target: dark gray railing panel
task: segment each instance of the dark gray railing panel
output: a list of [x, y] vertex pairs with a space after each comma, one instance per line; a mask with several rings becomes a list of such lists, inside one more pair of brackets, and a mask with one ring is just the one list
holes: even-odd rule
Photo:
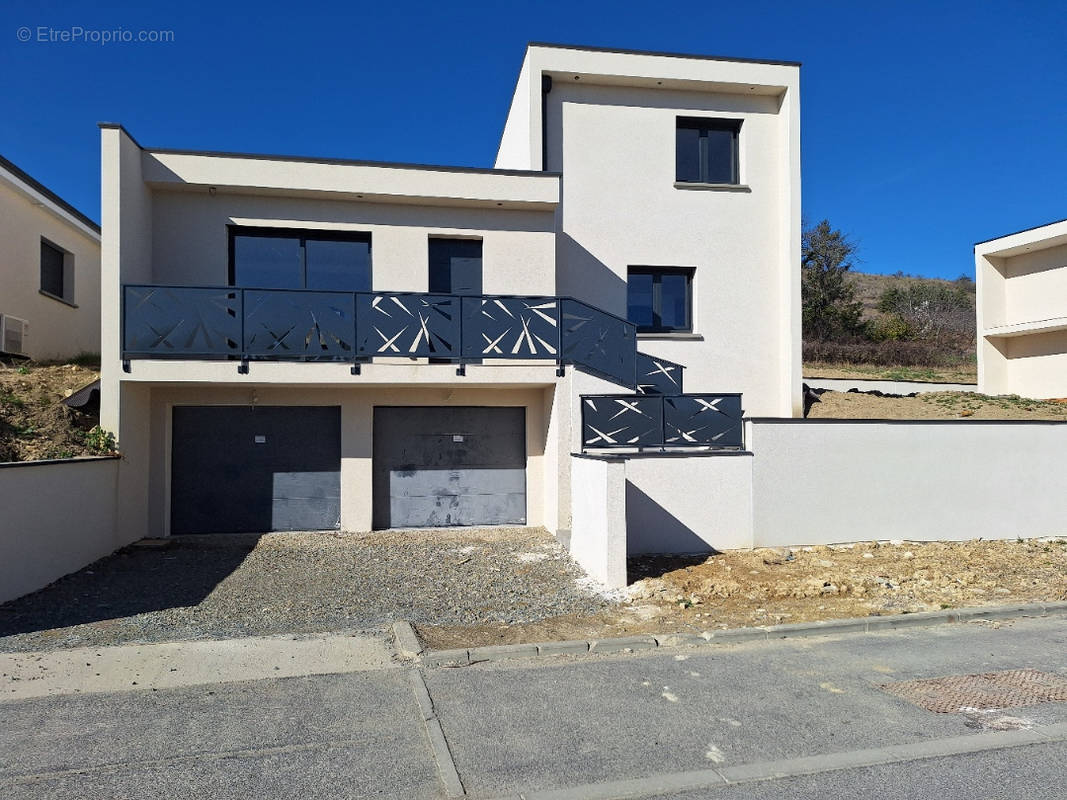
[[462, 354], [464, 358], [516, 358], [521, 359], [560, 358], [560, 321], [559, 300], [551, 297], [494, 297], [468, 296], [462, 298]]
[[191, 356], [210, 357], [236, 355], [241, 353], [242, 307], [241, 290], [229, 288], [126, 286], [124, 293], [123, 350], [126, 355], [159, 356]]
[[662, 398], [658, 396], [622, 395], [618, 396], [582, 396], [582, 448], [615, 447], [656, 447], [662, 445], [663, 427], [663, 409]]
[[561, 337], [563, 361], [573, 363], [631, 389], [636, 389], [636, 328], [634, 324], [581, 302], [564, 298], [560, 301], [562, 326]]
[[582, 449], [639, 448], [683, 448], [688, 447], [739, 448], [744, 446], [741, 401], [740, 394], [703, 394], [681, 395], [638, 394], [634, 395], [610, 395], [582, 396]]
[[690, 394], [692, 395], [664, 396], [664, 438], [666, 446], [691, 446], [710, 445], [726, 447], [743, 447], [741, 395]]
[[252, 358], [346, 360], [353, 358], [355, 345], [355, 296], [349, 292], [294, 291], [277, 290], [244, 290], [244, 354]]
[[637, 377], [637, 392], [644, 394], [680, 394], [684, 392], [683, 383], [683, 375], [684, 367], [678, 363], [640, 352], [636, 353]]
[[460, 297], [452, 295], [436, 295], [417, 293], [384, 293], [368, 294], [360, 293], [356, 297], [357, 354], [366, 357], [417, 357], [460, 358]]

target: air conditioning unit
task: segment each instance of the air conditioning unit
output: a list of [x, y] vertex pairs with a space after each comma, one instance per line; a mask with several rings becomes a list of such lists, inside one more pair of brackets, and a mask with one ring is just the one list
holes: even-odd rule
[[5, 314], [0, 314], [0, 351], [7, 354], [23, 356], [27, 355], [26, 348], [26, 338], [28, 334], [28, 321]]

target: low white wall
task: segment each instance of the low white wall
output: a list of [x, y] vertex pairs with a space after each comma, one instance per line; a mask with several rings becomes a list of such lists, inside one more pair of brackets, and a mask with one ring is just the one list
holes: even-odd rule
[[803, 378], [803, 383], [813, 389], [826, 389], [835, 391], [846, 392], [854, 388], [862, 392], [867, 392], [876, 390], [886, 393], [906, 395], [914, 392], [918, 393], [931, 392], [978, 392], [978, 384], [877, 380], [847, 379]]
[[571, 504], [572, 524], [569, 547], [571, 555], [590, 576], [611, 588], [625, 587], [627, 581], [626, 562], [626, 494], [625, 463], [621, 458], [571, 455]]
[[754, 419], [749, 424], [746, 441], [753, 452], [754, 546], [800, 545], [876, 539], [963, 540], [1067, 535], [1067, 423], [960, 421], [855, 421]]
[[694, 553], [752, 547], [752, 453], [724, 453], [712, 455], [641, 455], [628, 458], [625, 463], [627, 549], [629, 554], [654, 553]]
[[0, 465], [0, 603], [34, 591], [111, 553], [122, 544], [116, 540], [116, 514], [119, 459], [104, 458]]

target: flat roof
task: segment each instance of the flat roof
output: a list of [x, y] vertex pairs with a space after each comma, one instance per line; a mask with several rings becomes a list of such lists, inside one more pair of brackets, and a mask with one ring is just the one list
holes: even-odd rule
[[527, 48], [537, 47], [595, 52], [651, 56], [686, 59], [747, 63], [797, 67], [802, 66], [801, 62], [795, 61], [726, 56], [630, 49], [545, 42], [528, 42]]
[[980, 241], [975, 243], [975, 247], [1012, 236], [1037, 230], [1054, 225], [1067, 222], [1067, 218], [1064, 218], [1012, 232], [1008, 233], [985, 240]]
[[156, 154], [285, 161], [301, 163], [376, 167], [458, 173], [560, 178], [562, 173], [533, 170], [520, 170], [426, 164], [409, 162], [398, 162], [294, 155], [163, 148], [142, 146], [121, 124], [102, 122], [98, 127], [122, 129], [142, 150]]
[[0, 167], [13, 174], [17, 179], [44, 196], [72, 215], [99, 234], [101, 230], [99, 224], [94, 221], [40, 182], [21, 169], [11, 161], [0, 155]]

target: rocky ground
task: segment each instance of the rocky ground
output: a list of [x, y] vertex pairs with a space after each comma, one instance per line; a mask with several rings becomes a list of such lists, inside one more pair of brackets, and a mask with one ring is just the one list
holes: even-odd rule
[[183, 537], [164, 549], [127, 548], [24, 598], [0, 605], [0, 651], [20, 651], [79, 646], [336, 631], [380, 631], [398, 618], [426, 625], [512, 625], [573, 615], [596, 614], [612, 606], [551, 537], [541, 529], [395, 531], [381, 534], [291, 533], [245, 536]]
[[98, 422], [97, 412], [86, 413], [68, 408], [60, 401], [99, 377], [98, 368], [78, 364], [42, 365], [32, 363], [0, 364], [0, 462], [61, 458], [100, 454], [104, 449], [88, 433]]
[[728, 552], [705, 558], [648, 558], [631, 561], [631, 583], [620, 605], [595, 614], [572, 615], [514, 625], [495, 623], [464, 627], [417, 627], [421, 636], [435, 648], [681, 631], [698, 632], [728, 628], [912, 612], [992, 604], [1067, 600], [1067, 539], [946, 543], [876, 542], [814, 547]]
[[877, 396], [871, 393], [826, 391], [819, 394], [819, 402], [812, 404], [808, 417], [814, 419], [825, 418], [874, 419], [972, 419], [1067, 420], [1067, 399], [1047, 400], [1032, 400], [1013, 395], [991, 396], [970, 392], [925, 392], [912, 397]]

